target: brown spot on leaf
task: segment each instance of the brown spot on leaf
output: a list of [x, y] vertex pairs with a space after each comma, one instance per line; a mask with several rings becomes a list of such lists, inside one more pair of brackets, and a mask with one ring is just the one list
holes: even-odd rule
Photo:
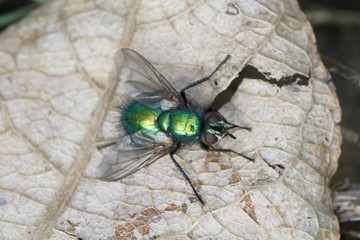
[[231, 168], [231, 165], [227, 163], [221, 163], [219, 164], [221, 169], [221, 170], [225, 170]]
[[187, 204], [183, 203], [180, 207], [180, 205], [172, 204], [166, 208], [165, 207], [165, 211], [179, 211], [185, 213], [187, 212]]
[[161, 219], [160, 213], [154, 208], [147, 208], [142, 211], [134, 216], [131, 221], [129, 221], [124, 225], [118, 226], [116, 230], [116, 235], [117, 239], [136, 239], [134, 233], [135, 229], [142, 235], [144, 236], [150, 234], [150, 229], [149, 224], [159, 222]]
[[197, 198], [192, 196], [193, 197], [190, 197], [188, 198], [190, 202], [190, 203], [194, 203], [198, 201], [198, 199]]
[[129, 222], [128, 222], [124, 225], [120, 225], [116, 227], [115, 235], [117, 240], [128, 240], [128, 239], [132, 240], [136, 240], [136, 238], [134, 234], [135, 226]]
[[255, 211], [255, 207], [251, 200], [250, 196], [248, 194], [243, 200], [242, 202], [245, 202], [245, 207], [244, 205], [243, 209], [249, 216], [251, 218], [256, 222], [257, 222], [257, 219]]
[[66, 221], [68, 224], [66, 228], [67, 231], [70, 232], [75, 232], [76, 228], [78, 225], [79, 224], [76, 224], [70, 221], [71, 220], [66, 220]]
[[220, 154], [216, 152], [208, 152], [205, 158], [207, 162], [218, 162], [219, 160], [219, 158]]
[[237, 174], [233, 173], [229, 178], [229, 183], [230, 185], [238, 183], [240, 180]]
[[143, 210], [136, 218], [134, 222], [133, 222], [139, 232], [143, 235], [148, 235], [150, 232], [149, 224], [151, 223], [155, 223], [160, 221], [161, 217], [159, 213], [156, 209], [152, 208], [148, 208], [148, 209]]

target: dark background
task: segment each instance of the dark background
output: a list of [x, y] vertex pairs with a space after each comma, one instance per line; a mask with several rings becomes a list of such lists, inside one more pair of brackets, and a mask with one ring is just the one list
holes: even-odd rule
[[[317, 41], [319, 51], [322, 57], [333, 59], [354, 70], [360, 73], [360, 0], [299, 0], [302, 9], [309, 19], [313, 26]], [[353, 132], [353, 134], [360, 134], [360, 88], [348, 80], [337, 76], [334, 73], [332, 80], [336, 86], [339, 99], [342, 110], [342, 120], [341, 127]], [[347, 140], [349, 138], [345, 136], [343, 142], [341, 155], [338, 170], [333, 179], [332, 184], [335, 185], [342, 182], [347, 179], [352, 183], [360, 184], [360, 141], [356, 142]], [[0, 18], [6, 15], [10, 17], [0, 22], [0, 33], [6, 26], [6, 24], [13, 22], [20, 18], [39, 5], [27, 0], [0, 0]], [[353, 222], [351, 223], [341, 223], [341, 229], [342, 233], [351, 230], [360, 231], [360, 222]], [[342, 235], [342, 239], [355, 239], [353, 238]]]
[[[360, 0], [312, 0], [300, 0], [299, 2], [304, 12], [308, 17], [313, 26], [317, 41], [318, 48], [322, 57], [334, 59], [349, 68], [360, 73]], [[337, 76], [333, 74], [332, 80], [335, 84], [342, 111], [342, 118], [341, 127], [351, 131], [355, 134], [360, 134], [360, 88], [348, 80]], [[342, 153], [339, 162], [338, 170], [333, 179], [331, 184], [336, 185], [347, 179], [352, 183], [360, 184], [360, 142], [349, 141], [347, 135], [343, 134], [344, 135], [342, 147]], [[347, 223], [343, 222], [339, 224], [342, 234], [342, 239], [357, 239], [347, 235], [346, 232], [351, 231], [360, 232], [360, 222], [353, 222]], [[332, 67], [329, 63], [327, 67]]]
[[[304, 12], [308, 15], [310, 21], [313, 22], [313, 26], [317, 41], [318, 48], [322, 56], [334, 59], [352, 69], [360, 73], [360, 1], [356, 0], [341, 1], [321, 0], [314, 1], [306, 0], [301, 0], [300, 3]], [[332, 79], [336, 86], [339, 99], [342, 111], [342, 121], [341, 126], [358, 134], [360, 133], [360, 89], [348, 81], [340, 78], [333, 75]], [[360, 183], [360, 172], [359, 143], [356, 144], [348, 142], [345, 137], [343, 140], [342, 151], [338, 170], [333, 179], [334, 184], [347, 178], [352, 182], [356, 183]], [[330, 20], [322, 19], [321, 15], [318, 11], [327, 11], [333, 16]], [[347, 22], [346, 18], [350, 19]], [[336, 20], [338, 18], [343, 20]]]

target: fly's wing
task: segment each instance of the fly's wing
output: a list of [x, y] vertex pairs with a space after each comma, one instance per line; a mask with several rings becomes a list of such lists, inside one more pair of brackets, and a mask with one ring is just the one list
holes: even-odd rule
[[109, 181], [114, 181], [119, 180], [149, 165], [170, 152], [172, 147], [172, 141], [164, 133], [160, 132], [156, 135], [150, 135], [142, 132], [138, 132], [131, 135], [125, 135], [119, 138], [117, 142], [107, 149], [107, 153], [105, 153], [105, 160], [101, 163], [100, 167], [105, 172], [101, 178], [102, 180]]
[[[99, 167], [104, 174], [102, 174], [102, 180], [112, 181], [121, 179], [135, 172], [144, 167], [149, 165], [161, 157], [167, 154], [172, 150], [173, 141], [162, 132], [155, 134], [148, 134], [140, 131], [130, 135], [125, 132], [125, 130], [121, 130], [115, 144], [112, 144], [109, 148], [105, 150], [104, 160]], [[142, 103], [148, 107], [150, 112], [154, 107], [165, 107], [169, 108], [182, 105], [181, 99], [179, 94], [172, 86], [146, 59], [136, 52], [130, 49], [122, 49], [116, 53], [115, 59], [121, 74], [120, 79], [122, 79], [130, 99], [130, 101], [135, 100]]]
[[131, 98], [136, 100], [146, 105], [150, 105], [153, 103], [160, 103], [164, 99], [170, 102], [175, 106], [183, 105], [180, 95], [172, 85], [166, 80], [164, 76], [160, 73], [142, 56], [134, 50], [123, 48], [117, 52], [115, 58], [118, 68], [121, 69], [121, 79], [125, 79], [124, 84], [127, 91]]

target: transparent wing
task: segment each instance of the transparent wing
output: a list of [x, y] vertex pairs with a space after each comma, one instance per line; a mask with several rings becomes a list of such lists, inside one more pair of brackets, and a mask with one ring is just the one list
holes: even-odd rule
[[[153, 108], [164, 107], [169, 108], [183, 105], [181, 96], [165, 78], [142, 56], [133, 50], [124, 48], [120, 50], [116, 53], [115, 59], [121, 75], [120, 78], [122, 80], [127, 92], [129, 101], [135, 100], [149, 107], [149, 112]], [[149, 165], [161, 157], [168, 154], [171, 150], [173, 145], [173, 141], [162, 132], [159, 132], [155, 135], [147, 134], [143, 132], [139, 132], [129, 135], [125, 133], [121, 133], [116, 142], [104, 151], [104, 160], [99, 167], [103, 173], [102, 180], [112, 181], [121, 179]]]
[[136, 100], [145, 104], [150, 104], [156, 102], [160, 102], [163, 98], [171, 102], [176, 106], [183, 105], [181, 96], [165, 78], [162, 74], [157, 71], [142, 55], [131, 49], [123, 48], [117, 52], [115, 58], [118, 68], [121, 69], [121, 79], [125, 79], [124, 84], [127, 91], [131, 98]]
[[138, 131], [137, 133], [120, 137], [117, 142], [109, 147], [106, 152], [104, 161], [101, 163], [100, 168], [105, 172], [101, 178], [102, 180], [109, 181], [114, 181], [119, 180], [149, 165], [170, 152], [172, 147], [172, 140], [167, 137], [164, 133], [160, 132], [156, 135], [148, 135]]

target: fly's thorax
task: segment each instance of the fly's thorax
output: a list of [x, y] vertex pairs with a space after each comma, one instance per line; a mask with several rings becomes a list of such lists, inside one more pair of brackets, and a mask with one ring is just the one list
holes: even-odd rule
[[170, 121], [170, 111], [165, 111], [167, 112], [162, 112], [159, 116], [157, 121], [161, 131], [166, 132], [167, 132], [169, 127]]
[[156, 134], [160, 130], [158, 125], [157, 120], [162, 111], [160, 107], [155, 107], [153, 108], [136, 101], [134, 101], [127, 106], [123, 111], [121, 117], [121, 122], [124, 128], [127, 133], [132, 134], [136, 132], [141, 131], [151, 134]]
[[163, 123], [161, 128], [164, 128], [167, 133], [173, 138], [180, 141], [191, 142], [195, 142], [199, 140], [202, 132], [203, 126], [203, 111], [189, 108], [174, 108], [169, 111], [165, 113], [161, 114], [160, 118]]

